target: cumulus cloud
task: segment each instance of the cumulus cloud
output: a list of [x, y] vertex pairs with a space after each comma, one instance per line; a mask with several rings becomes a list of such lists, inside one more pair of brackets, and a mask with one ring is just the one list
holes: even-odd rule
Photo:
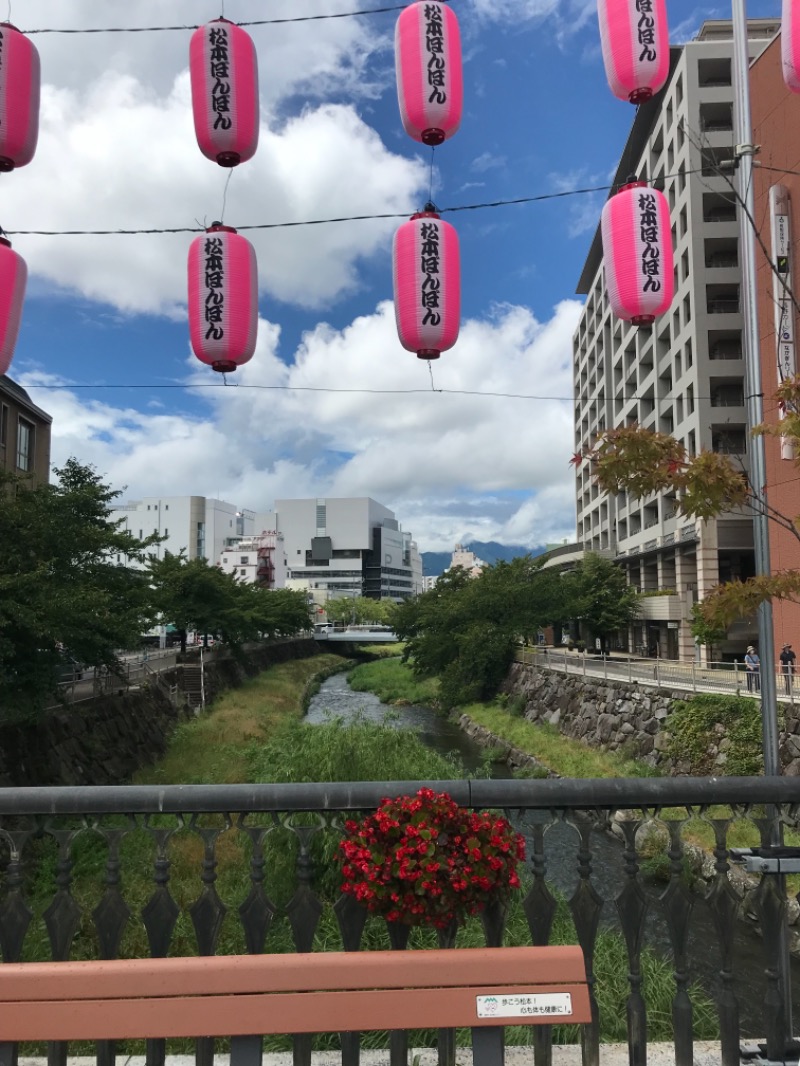
[[[201, 156], [195, 144], [191, 117], [188, 75], [182, 74], [164, 99], [128, 75], [107, 73], [80, 90], [44, 88], [39, 149], [31, 165], [4, 178], [4, 224], [8, 230], [121, 229], [193, 227], [220, 218], [226, 172]], [[392, 154], [351, 106], [329, 103], [305, 110], [278, 128], [262, 127], [259, 150], [253, 160], [232, 172], [225, 221], [232, 225], [296, 221], [353, 214], [408, 212], [416, 203], [426, 175], [422, 163]], [[18, 236], [14, 240], [33, 276], [127, 312], [175, 313], [185, 298], [185, 260], [191, 234], [150, 234], [112, 237]], [[359, 267], [387, 243], [396, 223], [389, 219], [354, 223], [247, 232], [257, 251], [261, 292], [307, 308], [323, 306], [359, 285]]]
[[[205, 414], [137, 410], [96, 401], [85, 402], [68, 389], [36, 388], [34, 400], [53, 414], [53, 459], [57, 466], [72, 454], [93, 463], [115, 487], [126, 486], [126, 496], [186, 493], [222, 497], [253, 510], [268, 511], [276, 497], [371, 496], [390, 506], [426, 549], [445, 547], [467, 536], [536, 546], [574, 527], [571, 470], [571, 337], [580, 311], [576, 301], [564, 301], [547, 322], [538, 322], [525, 307], [499, 306], [489, 319], [466, 321], [457, 346], [430, 367], [398, 346], [391, 303], [385, 303], [339, 330], [323, 324], [308, 332], [289, 363], [278, 358], [279, 328], [261, 321], [257, 355], [235, 375], [241, 387], [197, 391], [207, 406]], [[187, 357], [187, 389], [209, 380]], [[40, 373], [20, 377], [22, 385], [51, 385], [57, 383]]]

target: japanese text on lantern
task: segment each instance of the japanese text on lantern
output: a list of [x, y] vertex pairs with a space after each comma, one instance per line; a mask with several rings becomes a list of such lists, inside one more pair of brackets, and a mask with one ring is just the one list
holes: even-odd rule
[[637, 29], [638, 41], [642, 49], [639, 56], [639, 61], [656, 61], [657, 53], [655, 46], [655, 20], [652, 14], [653, 6], [652, 0], [636, 0], [636, 9], [639, 15]]
[[209, 34], [210, 51], [209, 56], [209, 69], [212, 80], [212, 109], [215, 114], [214, 128], [226, 130], [231, 129], [232, 121], [230, 115], [230, 99], [231, 91], [230, 84], [229, 43], [227, 30], [223, 28], [213, 28]]
[[221, 238], [208, 238], [205, 242], [205, 283], [207, 290], [204, 316], [208, 327], [205, 335], [205, 339], [221, 340], [225, 334], [222, 325], [224, 302], [223, 288], [224, 279], [223, 242]]
[[[0, 76], [2, 76], [3, 69], [4, 65], [4, 57], [3, 50], [5, 41], [4, 34], [0, 30]], [[0, 125], [2, 125], [2, 118], [0, 114]]]
[[426, 312], [421, 324], [426, 325], [438, 326], [441, 321], [441, 316], [437, 309], [440, 307], [440, 233], [439, 226], [434, 222], [426, 222], [421, 225], [421, 246], [420, 251], [423, 279], [421, 289], [421, 304]]
[[642, 290], [657, 292], [661, 290], [661, 252], [658, 241], [659, 232], [656, 199], [652, 193], [642, 194], [638, 197], [640, 238], [642, 243], [641, 262], [641, 268], [646, 280]]
[[425, 31], [426, 50], [429, 56], [427, 68], [428, 85], [432, 88], [428, 101], [430, 103], [444, 104], [448, 98], [444, 89], [446, 78], [446, 63], [444, 57], [444, 48], [442, 11], [439, 4], [426, 4], [425, 9], [426, 24]]

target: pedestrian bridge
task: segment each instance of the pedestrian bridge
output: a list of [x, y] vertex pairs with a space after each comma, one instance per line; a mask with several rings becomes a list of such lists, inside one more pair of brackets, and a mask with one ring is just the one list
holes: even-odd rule
[[398, 642], [398, 637], [390, 628], [383, 626], [350, 626], [345, 629], [331, 629], [315, 631], [313, 635], [315, 640], [327, 642], [368, 643], [378, 642], [383, 643]]

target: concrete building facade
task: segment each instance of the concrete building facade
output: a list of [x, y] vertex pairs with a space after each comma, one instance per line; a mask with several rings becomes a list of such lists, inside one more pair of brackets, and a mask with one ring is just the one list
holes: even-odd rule
[[287, 560], [283, 535], [273, 530], [262, 532], [256, 536], [235, 541], [231, 546], [222, 551], [219, 561], [219, 565], [223, 572], [236, 575], [239, 581], [250, 584], [257, 584], [266, 589], [277, 589], [286, 587], [287, 571]]
[[[727, 21], [706, 21], [695, 39], [671, 53], [670, 75], [664, 89], [638, 109], [614, 179], [615, 189], [633, 174], [663, 190], [670, 206], [675, 266], [675, 295], [671, 308], [649, 328], [636, 328], [611, 316], [604, 279], [600, 233], [596, 232], [576, 291], [588, 297], [573, 342], [576, 454], [588, 451], [601, 431], [635, 423], [677, 437], [692, 456], [705, 449], [730, 454], [746, 471], [748, 460], [738, 248], [739, 220], [736, 202], [720, 167], [733, 159], [734, 143], [731, 24]], [[577, 539], [587, 551], [610, 553], [645, 596], [641, 619], [628, 636], [629, 651], [646, 653], [655, 647], [661, 657], [690, 658], [700, 653], [690, 631], [691, 606], [720, 581], [751, 576], [754, 568], [752, 522], [748, 515], [732, 513], [713, 521], [692, 521], [677, 516], [675, 498], [666, 493], [637, 500], [623, 493], [611, 497], [601, 492], [593, 480], [589, 461], [583, 458], [576, 467]], [[735, 624], [720, 650], [727, 658], [742, 653], [755, 634], [755, 621]], [[760, 54], [779, 29], [778, 20], [752, 20], [749, 25], [751, 59]]]
[[0, 467], [12, 474], [29, 475], [37, 481], [47, 483], [49, 479], [52, 417], [33, 403], [27, 391], [6, 375], [0, 375]]
[[163, 542], [151, 549], [151, 554], [162, 559], [166, 552], [176, 555], [183, 551], [188, 559], [205, 558], [214, 563], [218, 561], [223, 549], [238, 538], [255, 535], [255, 513], [225, 501], [198, 496], [152, 496], [120, 503], [112, 511], [112, 518], [122, 520], [123, 526], [135, 537], [142, 538], [155, 533], [166, 538]]
[[287, 581], [290, 587], [304, 587], [323, 595], [339, 596], [346, 595], [401, 600], [422, 592], [422, 563], [416, 544], [409, 533], [402, 530], [393, 512], [370, 497], [291, 500], [276, 500], [274, 512], [257, 516], [257, 522], [264, 528], [277, 530], [283, 535], [287, 557]]

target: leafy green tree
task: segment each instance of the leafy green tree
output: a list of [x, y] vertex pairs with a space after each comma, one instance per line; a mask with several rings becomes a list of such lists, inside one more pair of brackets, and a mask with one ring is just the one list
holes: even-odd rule
[[226, 642], [235, 646], [262, 636], [289, 635], [309, 627], [310, 622], [305, 594], [289, 590], [266, 590], [255, 585], [239, 582], [235, 575], [226, 573], [203, 558], [187, 560], [183, 554], [175, 555], [166, 551], [163, 559], [150, 558], [149, 574], [155, 604], [162, 618], [176, 626], [181, 638], [181, 648], [185, 653], [187, 631], [192, 629], [202, 634], [207, 645], [209, 634], [219, 634]]
[[119, 668], [117, 650], [133, 646], [155, 618], [146, 571], [129, 566], [129, 562], [144, 563], [147, 551], [159, 538], [137, 539], [111, 519], [112, 501], [121, 494], [105, 484], [93, 469], [71, 458], [57, 471], [54, 484], [37, 484], [0, 470], [0, 627], [0, 714], [6, 718], [36, 717], [57, 691], [59, 666], [69, 657], [93, 667]]
[[698, 642], [705, 645], [708, 651], [708, 660], [713, 662], [713, 645], [727, 639], [727, 630], [724, 626], [709, 622], [703, 614], [700, 604], [696, 603], [692, 605], [691, 616], [691, 632]]
[[328, 600], [325, 606], [325, 611], [330, 621], [348, 624], [387, 624], [391, 613], [392, 601], [375, 599], [367, 597], [345, 597]]
[[543, 570], [540, 562], [528, 556], [484, 568], [478, 577], [473, 578], [462, 568], [453, 568], [441, 576], [432, 590], [397, 607], [393, 624], [396, 633], [406, 644], [404, 655], [419, 676], [439, 676], [442, 701], [447, 706], [490, 697], [496, 693], [505, 678], [520, 636], [534, 632], [542, 625], [565, 619], [571, 615], [570, 588], [563, 584], [556, 570]]
[[581, 620], [594, 638], [600, 638], [602, 652], [606, 651], [609, 636], [621, 629], [626, 629], [639, 612], [640, 595], [636, 589], [628, 584], [624, 572], [612, 561], [594, 553], [588, 553], [572, 573], [565, 575], [565, 583], [572, 586], [572, 600], [575, 606], [575, 616]]

